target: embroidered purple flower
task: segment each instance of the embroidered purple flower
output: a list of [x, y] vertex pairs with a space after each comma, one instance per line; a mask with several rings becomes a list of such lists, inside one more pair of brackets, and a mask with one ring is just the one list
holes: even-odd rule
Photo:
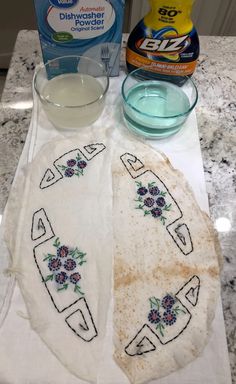
[[54, 271], [59, 270], [61, 266], [61, 262], [59, 258], [53, 258], [49, 261], [48, 266], [48, 268], [52, 271]]
[[152, 216], [155, 218], [160, 217], [162, 214], [162, 210], [159, 208], [153, 208], [151, 211]]
[[71, 159], [67, 161], [67, 165], [68, 167], [72, 167], [76, 165], [76, 160], [75, 159]]
[[153, 196], [155, 196], [159, 194], [160, 192], [159, 188], [157, 186], [153, 186], [149, 188], [149, 193]]
[[158, 197], [160, 198], [157, 198], [156, 202], [159, 207], [164, 207], [166, 203], [164, 198], [162, 197]]
[[137, 191], [138, 194], [142, 196], [144, 196], [148, 191], [146, 187], [139, 187]]
[[175, 299], [170, 295], [169, 294], [167, 295], [163, 298], [161, 303], [162, 307], [167, 309], [171, 309], [175, 303]]
[[154, 204], [154, 199], [150, 197], [146, 198], [144, 201], [144, 205], [148, 207], [152, 207]]
[[67, 177], [72, 177], [74, 174], [74, 169], [70, 168], [67, 168], [65, 171], [64, 175]]
[[68, 247], [67, 247], [63, 245], [64, 246], [59, 247], [57, 250], [57, 256], [59, 257], [63, 257], [61, 258], [67, 257], [67, 256], [69, 252], [69, 251]]
[[[73, 287], [73, 291], [82, 296], [84, 295], [80, 286], [79, 282], [81, 279], [81, 274], [77, 271], [77, 267], [82, 266], [87, 260], [85, 259], [86, 253], [81, 251], [78, 247], [69, 247], [61, 244], [60, 238], [58, 237], [53, 241], [53, 245], [56, 249], [56, 255], [48, 253], [43, 260], [47, 263], [47, 267], [51, 272], [43, 278], [42, 282], [47, 283], [48, 281], [55, 282], [57, 292], [62, 292]], [[78, 157], [76, 160], [76, 165], [79, 160]]]
[[158, 324], [161, 320], [161, 316], [159, 312], [157, 311], [159, 310], [153, 309], [149, 312], [148, 317], [148, 319], [151, 323], [156, 324]]
[[155, 182], [148, 183], [147, 188], [140, 182], [136, 182], [137, 188], [137, 195], [135, 200], [136, 204], [135, 209], [143, 210], [144, 216], [151, 215], [155, 218], [159, 218], [160, 222], [165, 225], [167, 218], [163, 215], [164, 211], [170, 211], [172, 203], [166, 205], [165, 197], [167, 193], [159, 189], [155, 184]]
[[83, 169], [87, 166], [87, 163], [85, 161], [81, 160], [80, 162], [79, 160], [77, 164], [78, 168]]
[[58, 284], [64, 284], [68, 278], [67, 274], [63, 271], [61, 272], [57, 274], [56, 273], [55, 279]]
[[64, 268], [68, 271], [74, 270], [76, 268], [76, 264], [75, 260], [71, 259], [67, 259], [64, 264]]
[[176, 322], [178, 317], [182, 314], [186, 314], [180, 302], [178, 305], [178, 299], [167, 293], [161, 300], [157, 297], [153, 296], [149, 298], [150, 310], [148, 317], [149, 322], [153, 324], [159, 334], [163, 337], [165, 336], [166, 328], [168, 326], [172, 326]]
[[175, 323], [177, 318], [175, 313], [170, 310], [166, 310], [168, 311], [164, 312], [163, 316], [163, 320], [166, 325], [170, 325], [170, 326], [174, 324]]
[[71, 283], [76, 284], [78, 283], [81, 278], [81, 276], [78, 272], [74, 272], [76, 273], [71, 274], [70, 279]]

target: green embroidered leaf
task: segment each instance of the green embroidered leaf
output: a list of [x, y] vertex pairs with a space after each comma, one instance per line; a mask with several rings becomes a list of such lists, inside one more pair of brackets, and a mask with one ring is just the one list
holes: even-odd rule
[[84, 172], [83, 174], [83, 170], [81, 170], [77, 169], [74, 173], [74, 175], [79, 176], [77, 177], [83, 176]]
[[157, 183], [153, 182], [150, 182], [152, 183], [148, 183], [148, 187], [151, 187], [155, 185]]
[[79, 258], [82, 259], [86, 256], [86, 253], [80, 252], [79, 250]]
[[79, 285], [75, 285], [74, 289], [74, 293], [75, 292], [81, 295], [85, 295], [84, 294], [81, 290], [80, 286]]
[[185, 314], [186, 314], [186, 311], [182, 310], [183, 309], [179, 308], [179, 306], [177, 306], [173, 308], [173, 312], [177, 315], [181, 312]]
[[165, 223], [166, 217], [162, 216], [161, 215], [160, 219], [163, 225], [165, 225]]
[[165, 192], [161, 191], [159, 195], [165, 197], [167, 192]]
[[156, 307], [157, 307], [158, 311], [160, 307], [160, 301], [159, 299], [155, 297], [151, 297], [150, 299], [149, 297], [149, 300], [151, 308]]
[[80, 172], [76, 170], [74, 173], [75, 176], [80, 177], [81, 176]]
[[165, 205], [165, 208], [164, 206], [163, 210], [168, 211], [170, 211], [171, 207], [170, 209], [171, 205], [170, 203], [169, 205]]
[[43, 282], [45, 282], [45, 283], [50, 280], [51, 282], [53, 280], [54, 276], [54, 274], [50, 274], [52, 275], [48, 275], [44, 280], [43, 278]]
[[145, 210], [144, 212], [144, 216], [151, 214], [150, 213], [150, 211]]
[[46, 254], [48, 255], [43, 259], [43, 261], [50, 260], [54, 257], [56, 256], [51, 254], [50, 254]]
[[60, 247], [60, 242], [58, 236], [55, 240], [55, 243], [54, 241], [53, 246], [58, 247], [56, 248]]
[[74, 258], [82, 260], [85, 256], [87, 254], [82, 255], [84, 254], [79, 254]]
[[68, 288], [68, 284], [64, 284], [63, 287], [57, 289], [57, 291], [67, 290], [66, 289]]
[[163, 331], [165, 328], [163, 324], [161, 323], [159, 323], [156, 327], [156, 328], [160, 333], [164, 338], [164, 334]]
[[75, 252], [73, 248], [72, 247], [69, 251], [69, 256], [70, 254], [73, 258], [73, 256]]
[[78, 259], [78, 258], [82, 260], [86, 255], [86, 253], [82, 252], [76, 247], [76, 248], [69, 251], [69, 254], [73, 257], [71, 258], [77, 259]]
[[63, 170], [66, 170], [67, 168], [68, 167], [63, 165], [59, 165], [57, 166]]
[[80, 266], [88, 261], [84, 260], [83, 260], [78, 263]]
[[79, 152], [76, 157], [77, 162], [78, 161], [81, 160], [81, 155], [80, 157]]
[[142, 187], [142, 183], [140, 182], [135, 181], [135, 183], [136, 183], [138, 187]]
[[143, 202], [142, 197], [140, 195], [137, 200], [136, 198], [134, 201], [139, 202]]
[[73, 249], [70, 251], [70, 253], [73, 258], [77, 255], [78, 251], [78, 248], [77, 247]]

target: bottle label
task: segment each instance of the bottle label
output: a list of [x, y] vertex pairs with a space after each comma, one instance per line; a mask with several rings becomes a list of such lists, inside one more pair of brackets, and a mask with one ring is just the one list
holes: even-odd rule
[[128, 63], [135, 67], [139, 68], [140, 67], [148, 67], [148, 69], [154, 72], [157, 72], [161, 74], [169, 75], [173, 75], [186, 76], [191, 74], [194, 72], [197, 62], [196, 60], [190, 62], [180, 63], [175, 63], [165, 62], [154, 60], [152, 60], [147, 57], [146, 57], [139, 55], [128, 48], [126, 54], [126, 58]]
[[137, 68], [143, 66], [148, 67], [151, 71], [167, 75], [177, 75], [184, 76], [191, 75], [195, 69], [199, 51], [198, 38], [194, 27], [191, 32], [187, 34], [180, 35], [176, 29], [169, 26], [156, 30], [150, 29], [141, 21], [130, 35], [126, 55], [127, 63]]
[[190, 40], [187, 34], [183, 36], [180, 36], [169, 39], [163, 39], [161, 40], [157, 39], [145, 38], [140, 41], [137, 42], [137, 48], [142, 51], [145, 52], [160, 55], [158, 54], [163, 54], [167, 53], [172, 54], [177, 54], [184, 51], [190, 43]]

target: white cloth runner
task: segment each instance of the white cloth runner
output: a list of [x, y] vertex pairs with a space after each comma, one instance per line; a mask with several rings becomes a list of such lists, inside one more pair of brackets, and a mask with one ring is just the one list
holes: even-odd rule
[[[0, 223], [0, 242], [1, 246], [0, 265], [0, 328], [9, 309], [10, 302], [14, 287], [15, 282], [15, 278], [13, 274], [8, 273], [8, 269], [10, 257], [9, 252], [5, 244], [3, 234], [4, 230], [5, 212]], [[19, 161], [14, 180], [13, 182], [13, 186], [15, 185], [16, 179], [20, 179], [21, 176], [24, 171], [24, 166], [28, 163], [29, 159], [29, 150], [31, 141], [31, 137], [33, 132], [33, 121], [36, 121], [35, 112], [36, 107], [32, 114], [32, 118], [25, 145]], [[5, 209], [7, 211], [8, 204], [7, 202]]]
[[[47, 348], [34, 331], [30, 329], [29, 321], [18, 315], [27, 313], [18, 286], [16, 286], [8, 315], [0, 331], [0, 384], [34, 384], [57, 383], [79, 384], [83, 382], [70, 374]], [[162, 379], [156, 380], [152, 383], [165, 384], [176, 384], [181, 382], [185, 384], [199, 384], [203, 382], [211, 384], [230, 384], [231, 382], [223, 317], [220, 299], [213, 325], [213, 331], [208, 344], [202, 355], [186, 367]], [[167, 140], [148, 143], [164, 152], [170, 159], [174, 167], [180, 169], [185, 175], [193, 189], [199, 204], [203, 210], [208, 211], [208, 205], [197, 128], [196, 117], [193, 113], [181, 131], [175, 136]], [[32, 160], [35, 155], [45, 143], [57, 136], [66, 137], [73, 134], [73, 131], [59, 132], [48, 122], [35, 97], [32, 119], [26, 144], [20, 161], [18, 175], [24, 165]], [[109, 127], [125, 131], [121, 117], [120, 92], [121, 78], [111, 79], [111, 83], [105, 111], [101, 117], [90, 129], [97, 130], [101, 127]], [[117, 367], [112, 359], [112, 351], [108, 350], [102, 371], [106, 371], [106, 381], [102, 373], [97, 382], [103, 384], [127, 384], [127, 379]], [[81, 134], [87, 131], [81, 129]], [[113, 322], [109, 321], [110, 327]]]

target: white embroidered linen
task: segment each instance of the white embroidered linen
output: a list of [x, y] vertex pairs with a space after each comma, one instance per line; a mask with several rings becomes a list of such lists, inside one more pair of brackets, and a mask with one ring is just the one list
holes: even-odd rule
[[[30, 319], [30, 324], [51, 349], [47, 349], [37, 336], [29, 328], [29, 323], [16, 315], [15, 310], [25, 309], [17, 286], [10, 312], [0, 332], [0, 381], [12, 384], [25, 383], [29, 376], [32, 383], [84, 383], [83, 379], [98, 383], [109, 384], [124, 384], [129, 381], [112, 359], [113, 347], [112, 337], [113, 325], [111, 301], [112, 285], [113, 222], [112, 207], [117, 204], [116, 181], [112, 184], [111, 158], [116, 159], [122, 167], [122, 175], [125, 170], [120, 157], [126, 153], [136, 156], [146, 165], [142, 155], [142, 144], [138, 143], [123, 128], [117, 103], [120, 80], [112, 79], [110, 98], [101, 119], [90, 128], [82, 129], [77, 136], [60, 141], [56, 140], [39, 152], [45, 142], [59, 135], [46, 120], [43, 113], [39, 107], [39, 114], [33, 117], [31, 128], [33, 132], [29, 154], [30, 160], [38, 153], [30, 168], [25, 186], [25, 196], [21, 216], [22, 223], [17, 238], [8, 236], [14, 256], [13, 267], [18, 267], [24, 273], [17, 275], [24, 297]], [[230, 380], [221, 307], [220, 306], [213, 324], [214, 333], [202, 355], [186, 367], [164, 378], [154, 381], [159, 384], [191, 383], [202, 383], [202, 371], [208, 383], [229, 384]], [[172, 162], [180, 167], [189, 176], [192, 172], [186, 165], [184, 159], [189, 150], [196, 157], [199, 170], [199, 178], [195, 192], [201, 205], [207, 209], [203, 175], [202, 171], [195, 115], [191, 115], [188, 126], [172, 140], [172, 151], [170, 155]], [[86, 262], [79, 267], [81, 295], [73, 291], [72, 283], [61, 291], [57, 291], [59, 286], [55, 276], [58, 270], [52, 271], [48, 266], [61, 246], [65, 246], [72, 254], [76, 247], [85, 255]], [[75, 170], [66, 176], [64, 167], [71, 160], [87, 162], [80, 177], [76, 175], [77, 165], [69, 166]], [[15, 330], [12, 334], [12, 326], [19, 327], [18, 340], [24, 339], [20, 348], [14, 346]], [[35, 368], [31, 374], [28, 370], [37, 359], [40, 353], [40, 362], [45, 365], [45, 370]], [[127, 193], [130, 205], [128, 209], [134, 208], [134, 215], [143, 211], [135, 209], [135, 198]], [[181, 153], [182, 139], [184, 134], [191, 145]], [[46, 231], [51, 231], [52, 239], [40, 243]], [[85, 333], [89, 331], [92, 341], [86, 341], [81, 338], [81, 332]], [[11, 357], [18, 356], [21, 349], [23, 354], [18, 363], [12, 363]], [[128, 375], [133, 382], [142, 382], [142, 376]], [[63, 272], [68, 273], [67, 282], [71, 273], [65, 269], [63, 258], [59, 258], [60, 262], [63, 266]], [[90, 145], [103, 144], [105, 149], [99, 152], [98, 147]], [[76, 301], [75, 293], [79, 299], [74, 305], [75, 311], [68, 304]], [[79, 316], [76, 321], [69, 316], [76, 312]], [[48, 291], [45, 281], [51, 272], [53, 279], [47, 281]], [[59, 136], [66, 137], [72, 132], [62, 132]], [[161, 149], [166, 145], [165, 141], [156, 145]], [[222, 356], [215, 351], [225, 351], [222, 365]], [[194, 187], [196, 180], [188, 178]], [[99, 153], [92, 159], [93, 150]], [[64, 175], [59, 180], [58, 170]], [[215, 367], [213, 370], [205, 369], [211, 365]], [[50, 293], [54, 286], [55, 290], [51, 298]], [[28, 248], [30, 252], [24, 253], [24, 247]], [[30, 236], [30, 240], [26, 240], [26, 233]], [[29, 339], [25, 341], [25, 335], [29, 335]], [[152, 217], [143, 217], [145, 221]], [[71, 376], [70, 372], [74, 373], [77, 377]], [[79, 152], [80, 159], [75, 159]], [[184, 364], [179, 361], [179, 368]], [[122, 230], [123, 220], [119, 226]], [[49, 364], [50, 379], [47, 368]], [[56, 359], [56, 355], [64, 367]], [[159, 296], [164, 295], [164, 289]], [[120, 348], [118, 344], [118, 356]]]
[[109, 154], [101, 143], [82, 150], [77, 140], [59, 141], [48, 146], [38, 154], [30, 166], [25, 182], [20, 215], [15, 239], [10, 239], [10, 243], [16, 242], [12, 250], [13, 258], [13, 269], [18, 271], [17, 278], [27, 306], [32, 326], [58, 357], [69, 369], [80, 377], [95, 382], [97, 375], [99, 360], [102, 358], [107, 317], [111, 288], [111, 270], [112, 256], [109, 251], [112, 243], [112, 234], [109, 230], [112, 226], [111, 218], [112, 200], [111, 184], [106, 182], [109, 176]]
[[136, 145], [133, 151], [127, 141], [113, 161], [113, 188], [114, 192], [113, 207], [114, 259], [114, 293], [115, 303], [113, 321], [114, 326], [115, 358], [117, 362], [130, 378], [131, 383], [141, 383], [163, 376], [184, 366], [198, 356], [207, 342], [210, 325], [215, 314], [215, 307], [220, 293], [219, 264], [221, 257], [217, 240], [211, 222], [205, 213], [201, 212], [182, 174], [172, 168], [171, 163], [160, 154], [143, 145]]
[[[171, 167], [167, 159], [144, 144], [116, 135], [111, 132], [98, 138], [88, 137], [84, 141], [78, 135], [68, 139], [52, 141], [39, 152], [29, 167], [25, 180], [24, 189], [16, 236], [9, 235], [9, 242], [13, 258], [13, 269], [18, 271], [17, 279], [27, 306], [32, 326], [53, 352], [68, 369], [78, 377], [95, 383], [105, 346], [105, 338], [109, 304], [114, 295], [114, 311], [113, 318], [115, 359], [132, 383], [140, 383], [169, 374], [196, 358], [205, 346], [219, 295], [219, 265], [217, 244], [208, 218], [199, 209], [182, 175]], [[112, 266], [114, 261], [114, 292], [112, 293]]]

